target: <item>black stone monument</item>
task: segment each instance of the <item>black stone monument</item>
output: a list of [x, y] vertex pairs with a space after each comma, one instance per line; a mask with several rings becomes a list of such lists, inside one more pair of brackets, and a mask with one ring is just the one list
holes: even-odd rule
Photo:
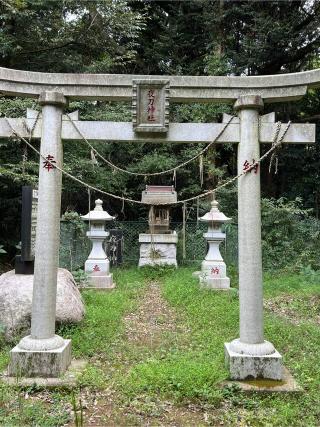
[[22, 186], [22, 201], [21, 224], [21, 255], [17, 255], [15, 258], [15, 274], [34, 274], [34, 256], [35, 242], [36, 222], [38, 198], [37, 190], [33, 189], [32, 186]]
[[123, 260], [123, 231], [119, 229], [110, 229], [109, 232], [110, 232], [108, 241], [106, 243], [106, 252], [108, 257], [110, 261], [110, 265], [114, 267], [116, 267], [122, 264]]

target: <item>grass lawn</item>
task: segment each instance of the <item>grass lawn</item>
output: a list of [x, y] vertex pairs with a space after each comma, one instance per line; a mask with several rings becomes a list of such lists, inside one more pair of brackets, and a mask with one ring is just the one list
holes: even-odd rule
[[[303, 393], [287, 394], [246, 394], [233, 387], [225, 387], [220, 384], [229, 376], [224, 366], [224, 343], [238, 336], [238, 300], [236, 276], [232, 275], [233, 291], [225, 292], [200, 290], [196, 279], [191, 276], [192, 268], [176, 269], [127, 269], [115, 271], [117, 288], [109, 293], [83, 292], [87, 313], [82, 325], [61, 327], [58, 333], [72, 340], [74, 358], [89, 360], [88, 366], [78, 380], [80, 385], [74, 390], [39, 390], [35, 387], [15, 388], [0, 384], [0, 426], [55, 426], [68, 425], [117, 426], [146, 425], [205, 426], [209, 425], [244, 426], [320, 426], [320, 420], [320, 286], [319, 276], [312, 277], [283, 273], [265, 274], [265, 335], [283, 355], [285, 364], [303, 388]], [[10, 347], [4, 346], [0, 354], [1, 370], [6, 367]]]

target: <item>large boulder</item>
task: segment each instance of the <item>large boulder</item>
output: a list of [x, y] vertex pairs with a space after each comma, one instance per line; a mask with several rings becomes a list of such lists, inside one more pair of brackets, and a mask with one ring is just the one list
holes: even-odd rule
[[[14, 270], [5, 273], [0, 276], [0, 327], [4, 328], [3, 332], [7, 341], [11, 341], [19, 335], [24, 335], [28, 334], [30, 330], [33, 283], [33, 275], [29, 275], [15, 274]], [[56, 321], [61, 324], [76, 323], [80, 322], [83, 318], [85, 311], [81, 295], [70, 272], [65, 269], [58, 269], [56, 313]]]

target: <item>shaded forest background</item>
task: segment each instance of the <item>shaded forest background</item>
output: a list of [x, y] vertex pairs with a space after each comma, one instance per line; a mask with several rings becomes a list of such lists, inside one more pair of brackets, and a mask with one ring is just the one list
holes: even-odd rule
[[[0, 0], [0, 66], [33, 71], [76, 73], [119, 73], [185, 75], [263, 75], [304, 71], [320, 67], [319, 53], [320, 41], [320, 1], [225, 1], [221, 0], [173, 1], [136, 1]], [[262, 192], [267, 210], [275, 216], [270, 225], [278, 218], [305, 217], [320, 218], [320, 154], [319, 131], [316, 142], [313, 146], [286, 146], [279, 153], [278, 173], [269, 172], [269, 161], [262, 164]], [[19, 232], [21, 188], [22, 184], [37, 184], [38, 159], [24, 144], [13, 140], [0, 140], [0, 243], [11, 256], [20, 238]], [[101, 162], [93, 164], [90, 152], [84, 143], [70, 142], [64, 144], [64, 168], [81, 179], [107, 191], [139, 200], [146, 183], [170, 184], [174, 181], [171, 175], [147, 181], [114, 171]], [[132, 171], [153, 172], [173, 167], [195, 155], [204, 146], [190, 145], [96, 143], [97, 150], [116, 164]], [[222, 180], [236, 174], [236, 147], [225, 145], [210, 148], [204, 160], [204, 183], [201, 188], [198, 161], [177, 172], [177, 190], [180, 198], [192, 196], [215, 186]], [[277, 111], [277, 120], [318, 123], [320, 119], [320, 90], [312, 90], [299, 102], [265, 106], [265, 112]], [[82, 101], [69, 103], [68, 111], [79, 110], [81, 119], [123, 121], [131, 121], [130, 104]], [[171, 104], [170, 121], [183, 122], [208, 122], [219, 121], [223, 112], [232, 113], [232, 106], [220, 104]], [[63, 180], [62, 212], [73, 211], [85, 214], [88, 210], [88, 195], [86, 190], [70, 180]], [[146, 209], [103, 198], [105, 208], [122, 220], [146, 219]], [[35, 100], [7, 98], [0, 98], [0, 115], [11, 117], [25, 116], [27, 108], [39, 109]], [[236, 187], [230, 187], [219, 194], [225, 213], [236, 218]], [[173, 210], [174, 220], [182, 219], [181, 207]], [[195, 219], [196, 211], [195, 206], [190, 205], [190, 219]], [[98, 195], [92, 193], [92, 201]]]

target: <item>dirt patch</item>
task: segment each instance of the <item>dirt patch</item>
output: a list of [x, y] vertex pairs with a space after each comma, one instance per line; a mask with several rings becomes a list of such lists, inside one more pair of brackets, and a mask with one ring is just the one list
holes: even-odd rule
[[309, 322], [317, 324], [320, 324], [320, 295], [309, 295], [305, 296], [289, 295], [282, 295], [268, 300], [267, 299], [264, 303], [265, 308], [273, 313], [277, 315], [285, 318], [291, 322], [297, 325], [303, 322]]
[[176, 314], [168, 305], [166, 301], [162, 298], [160, 287], [158, 283], [152, 282], [149, 286], [147, 291], [143, 297], [140, 305], [137, 311], [128, 315], [124, 318], [125, 327], [127, 339], [131, 344], [147, 346], [151, 349], [165, 345], [165, 335], [175, 333], [179, 334], [188, 332], [186, 327], [177, 326], [176, 318]]
[[[104, 426], [119, 426], [123, 427], [134, 426], [158, 426], [165, 427], [170, 426], [174, 427], [195, 426], [220, 425], [222, 424], [212, 422], [217, 419], [212, 409], [207, 411], [200, 406], [191, 404], [183, 406], [179, 406], [169, 401], [165, 401], [139, 397], [128, 405], [115, 405], [111, 394], [106, 397], [102, 392], [100, 396], [96, 396], [94, 402], [92, 396], [87, 396], [87, 400], [83, 400], [84, 407], [83, 412], [84, 425], [100, 427]], [[89, 404], [88, 400], [90, 400], [90, 415], [87, 410]], [[95, 404], [95, 409], [91, 406]]]

